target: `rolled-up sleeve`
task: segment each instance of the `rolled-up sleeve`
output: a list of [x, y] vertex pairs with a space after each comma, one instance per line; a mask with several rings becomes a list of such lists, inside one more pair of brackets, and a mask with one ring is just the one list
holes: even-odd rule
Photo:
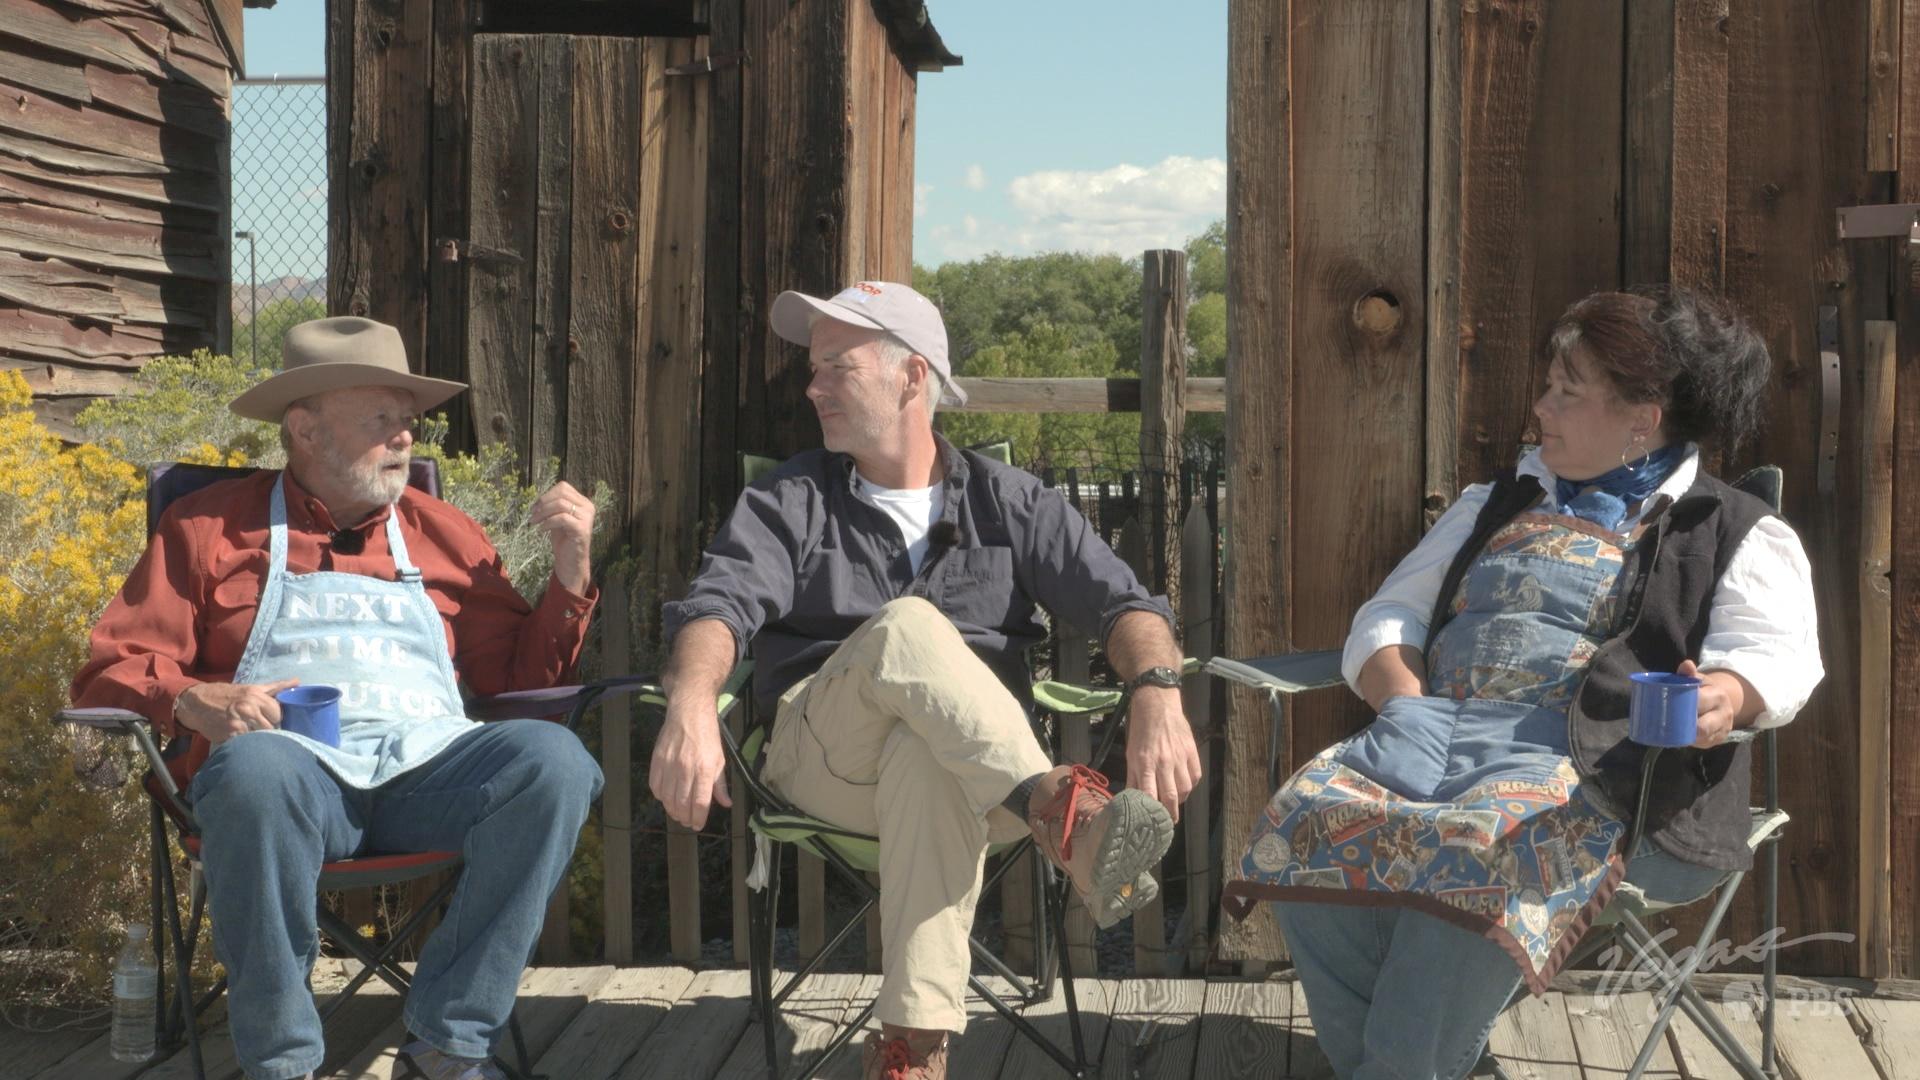
[[1766, 517], [1757, 522], [1735, 551], [1717, 586], [1697, 664], [1701, 670], [1730, 670], [1741, 676], [1760, 694], [1765, 706], [1752, 725], [1757, 728], [1777, 727], [1790, 721], [1804, 705], [1824, 675], [1819, 649], [1816, 608], [1810, 564], [1797, 534], [1779, 517]]
[[1120, 616], [1131, 611], [1148, 611], [1166, 620], [1171, 631], [1175, 626], [1173, 612], [1165, 597], [1151, 594], [1128, 566], [1094, 530], [1088, 521], [1055, 489], [1037, 485], [1031, 491], [1021, 523], [1025, 535], [1015, 534], [1021, 586], [1043, 606], [1081, 632], [1095, 633], [1103, 646]]
[[1358, 676], [1366, 661], [1381, 649], [1405, 644], [1424, 649], [1431, 616], [1450, 565], [1473, 532], [1474, 525], [1492, 489], [1482, 484], [1469, 486], [1408, 555], [1392, 571], [1375, 594], [1355, 613], [1342, 654], [1342, 674], [1349, 686], [1358, 694]]
[[784, 617], [792, 609], [798, 552], [807, 527], [805, 508], [796, 490], [801, 485], [776, 479], [744, 490], [734, 509], [704, 553], [699, 571], [682, 599], [663, 605], [663, 634], [668, 645], [684, 626], [701, 619], [718, 619], [734, 634], [737, 663], [755, 633], [763, 626]]

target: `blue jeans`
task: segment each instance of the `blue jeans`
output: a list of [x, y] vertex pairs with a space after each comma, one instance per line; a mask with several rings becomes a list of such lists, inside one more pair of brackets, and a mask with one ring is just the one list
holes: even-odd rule
[[419, 957], [404, 1014], [409, 1031], [444, 1052], [469, 1059], [487, 1057], [511, 1014], [521, 973], [537, 941], [549, 896], [565, 871], [590, 803], [603, 785], [599, 767], [572, 732], [546, 720], [515, 720], [488, 724], [457, 740], [430, 761], [372, 790], [344, 786], [292, 739], [240, 735], [216, 748], [195, 776], [189, 795], [202, 831], [202, 860], [210, 906], [214, 949], [229, 974], [228, 1015], [236, 1056], [249, 1078], [284, 1080], [319, 1069], [325, 1041], [307, 980], [318, 950], [316, 926], [317, 880], [323, 862], [371, 852], [459, 851], [466, 862], [447, 911]]
[[[1498, 945], [1470, 931], [1412, 909], [1276, 901], [1272, 908], [1292, 954], [1319, 1042], [1337, 1076], [1351, 1080], [1448, 1080], [1465, 1076], [1478, 1059], [1498, 1017], [1521, 981], [1514, 959]], [[1653, 900], [1672, 902], [1698, 898], [1718, 883], [1723, 872], [1678, 860], [1644, 841], [1627, 877]]]

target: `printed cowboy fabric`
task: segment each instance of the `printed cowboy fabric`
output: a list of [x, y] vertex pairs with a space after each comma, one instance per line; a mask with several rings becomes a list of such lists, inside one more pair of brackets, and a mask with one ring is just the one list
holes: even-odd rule
[[1370, 726], [1318, 754], [1282, 786], [1256, 822], [1237, 880], [1226, 886], [1228, 908], [1242, 917], [1259, 899], [1406, 905], [1484, 934], [1508, 949], [1530, 989], [1542, 993], [1625, 872], [1616, 849], [1627, 828], [1588, 800], [1568, 752], [1567, 709], [1586, 663], [1614, 628], [1626, 541], [1585, 521], [1561, 515], [1523, 514], [1493, 535], [1464, 580], [1428, 656], [1430, 695], [1391, 699]]

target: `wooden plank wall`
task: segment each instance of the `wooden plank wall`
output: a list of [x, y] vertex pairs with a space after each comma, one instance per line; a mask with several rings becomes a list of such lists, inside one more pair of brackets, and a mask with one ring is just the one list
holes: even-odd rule
[[[1817, 322], [1820, 305], [1838, 306], [1845, 354], [1858, 378], [1869, 279], [1855, 259], [1884, 258], [1869, 247], [1842, 246], [1834, 222], [1837, 207], [1868, 202], [1863, 95], [1869, 29], [1863, 4], [1739, 4], [1724, 19], [1728, 62], [1724, 292], [1765, 334], [1775, 363], [1767, 426], [1757, 444], [1722, 471], [1733, 476], [1749, 463], [1772, 462], [1786, 470], [1785, 517], [1800, 532], [1812, 561], [1820, 611], [1821, 652], [1828, 674], [1808, 706], [1781, 736], [1781, 801], [1795, 814], [1782, 857], [1781, 920], [1791, 933], [1855, 930], [1858, 811], [1858, 515], [1848, 510], [1858, 475], [1858, 425], [1850, 423], [1838, 485], [1826, 494], [1816, 488], [1822, 394]], [[1851, 974], [1856, 956], [1847, 943], [1819, 942], [1796, 946], [1781, 957], [1787, 971]], [[1745, 910], [1736, 910], [1732, 937], [1744, 941], [1766, 930], [1752, 911], [1752, 894]], [[1858, 416], [1858, 382], [1854, 381], [1844, 400], [1849, 420]], [[1676, 142], [1676, 163], [1691, 148]], [[1687, 54], [1676, 53], [1676, 69], [1687, 66]]]
[[[1915, 717], [1920, 717], [1920, 532], [1912, 524], [1920, 521], [1920, 248], [1895, 240], [1881, 245], [1890, 249], [1895, 271], [1892, 282], [1897, 347], [1893, 479], [1892, 597], [1892, 755], [1887, 796], [1891, 808], [1890, 839], [1892, 917], [1889, 964], [1892, 974], [1912, 978], [1920, 969], [1920, 747]], [[1900, 0], [1899, 96], [1900, 104], [1896, 182], [1892, 197], [1899, 202], [1920, 203], [1920, 0]]]
[[[1916, 270], [1905, 245], [1840, 242], [1833, 221], [1839, 206], [1920, 198], [1920, 2], [1838, 4], [1679, 0], [1550, 4], [1540, 0], [1457, 0], [1340, 6], [1297, 0], [1232, 4], [1229, 91], [1230, 489], [1281, 492], [1274, 504], [1243, 497], [1229, 500], [1227, 648], [1236, 655], [1339, 645], [1352, 611], [1400, 555], [1463, 486], [1511, 462], [1530, 431], [1547, 327], [1567, 304], [1592, 290], [1666, 279], [1724, 291], [1766, 334], [1776, 367], [1765, 432], [1756, 445], [1714, 467], [1726, 477], [1764, 460], [1787, 470], [1787, 519], [1801, 531], [1815, 568], [1827, 681], [1783, 737], [1783, 799], [1796, 818], [1784, 848], [1781, 920], [1788, 934], [1860, 931], [1872, 911], [1884, 912], [1876, 944], [1806, 943], [1782, 955], [1788, 971], [1910, 975], [1919, 923], [1920, 751], [1914, 750], [1920, 671], [1920, 549], [1897, 527], [1883, 559], [1873, 555], [1866, 504], [1891, 488], [1895, 523], [1920, 500], [1920, 409], [1895, 406], [1890, 451], [1874, 451], [1866, 326], [1896, 318], [1890, 374], [1897, 399], [1915, 396]], [[1228, 720], [1227, 871], [1266, 792], [1266, 716], [1252, 700], [1235, 696]], [[1821, 305], [1837, 307], [1843, 337], [1842, 434], [1833, 491], [1818, 491], [1820, 388], [1816, 322]], [[1364, 720], [1364, 709], [1336, 700], [1295, 705], [1281, 771]], [[1862, 654], [1862, 600], [1890, 579], [1891, 657]], [[1278, 957], [1281, 944], [1252, 922], [1223, 932], [1223, 957]], [[1862, 671], [1890, 670], [1891, 718], [1859, 694]], [[1863, 729], [1892, 749], [1883, 785], [1863, 767]], [[1764, 932], [1749, 890], [1726, 936], [1745, 942]], [[1340, 522], [1299, 511], [1332, 504], [1358, 508]], [[1390, 292], [1398, 307], [1367, 299]]]
[[122, 391], [133, 372], [154, 356], [219, 345], [226, 315], [228, 104], [234, 65], [203, 5], [127, 0], [81, 4], [50, 0], [0, 0], [0, 222], [0, 368], [22, 370], [36, 396], [36, 409], [55, 431], [73, 436], [72, 418], [95, 396]]

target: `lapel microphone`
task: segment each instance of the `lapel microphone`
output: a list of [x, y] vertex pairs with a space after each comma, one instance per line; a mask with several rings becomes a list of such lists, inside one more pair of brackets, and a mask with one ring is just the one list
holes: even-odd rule
[[364, 533], [351, 529], [339, 529], [329, 535], [329, 544], [336, 553], [344, 555], [359, 555], [365, 550], [366, 538]]
[[930, 547], [949, 547], [957, 545], [960, 539], [960, 532], [958, 528], [953, 522], [944, 520], [934, 524], [930, 529], [927, 536]]

